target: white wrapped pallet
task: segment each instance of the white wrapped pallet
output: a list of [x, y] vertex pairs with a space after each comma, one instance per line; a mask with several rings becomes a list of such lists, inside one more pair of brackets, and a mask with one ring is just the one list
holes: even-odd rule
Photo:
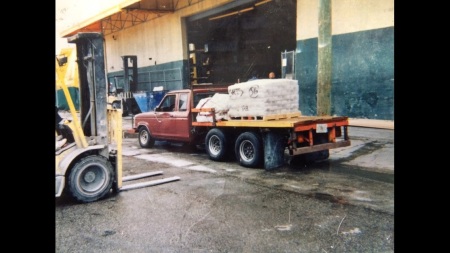
[[230, 118], [243, 117], [263, 117], [269, 115], [292, 113], [301, 113], [298, 109], [299, 96], [298, 81], [289, 79], [259, 79], [235, 84], [228, 87], [228, 91], [230, 100], [228, 115]]
[[[215, 112], [215, 116], [216, 120], [228, 120], [228, 116], [227, 114], [229, 106], [229, 98], [228, 94], [222, 94], [216, 93], [214, 96], [206, 98], [201, 99], [197, 105], [196, 106], [197, 109], [202, 108], [214, 108]], [[213, 122], [213, 118], [211, 113], [207, 112], [201, 112], [197, 114], [196, 118], [197, 122]]]

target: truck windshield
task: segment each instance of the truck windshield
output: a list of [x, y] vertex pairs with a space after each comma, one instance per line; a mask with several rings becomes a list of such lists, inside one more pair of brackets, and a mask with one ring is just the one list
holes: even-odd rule
[[156, 111], [173, 111], [175, 107], [176, 97], [176, 95], [169, 95], [164, 98], [164, 99], [161, 103], [159, 107], [160, 108], [156, 108]]

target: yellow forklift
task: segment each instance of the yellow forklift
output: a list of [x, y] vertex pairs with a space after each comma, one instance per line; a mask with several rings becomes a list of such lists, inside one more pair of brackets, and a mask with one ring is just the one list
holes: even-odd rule
[[[80, 109], [78, 114], [76, 110], [68, 89], [63, 81], [61, 85], [71, 113], [71, 119], [64, 119], [56, 124], [55, 137], [56, 142], [55, 161], [55, 197], [60, 197], [65, 192], [72, 196], [75, 200], [84, 203], [96, 201], [105, 197], [109, 194], [121, 191], [164, 183], [179, 180], [179, 177], [175, 177], [123, 186], [123, 181], [130, 181], [161, 174], [161, 171], [144, 173], [127, 177], [122, 177], [122, 109], [114, 108], [107, 102], [108, 90], [108, 83], [106, 77], [104, 49], [104, 41], [101, 33], [79, 33], [68, 38], [68, 43], [76, 43], [79, 82], [80, 102]], [[64, 144], [60, 148], [57, 144], [63, 140]], [[58, 63], [65, 60], [58, 59]]]

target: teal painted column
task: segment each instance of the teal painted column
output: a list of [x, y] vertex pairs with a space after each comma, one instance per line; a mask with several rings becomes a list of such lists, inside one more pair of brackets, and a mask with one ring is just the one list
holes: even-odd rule
[[331, 95], [332, 63], [332, 21], [331, 13], [332, 7], [331, 0], [319, 0], [319, 11], [318, 24], [319, 28], [318, 43], [318, 62], [317, 85], [317, 115], [322, 116], [327, 115], [331, 115]]

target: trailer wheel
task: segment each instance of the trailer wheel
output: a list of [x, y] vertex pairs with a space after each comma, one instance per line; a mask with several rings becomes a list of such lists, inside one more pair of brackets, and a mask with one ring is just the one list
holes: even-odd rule
[[263, 151], [262, 142], [260, 138], [254, 133], [250, 132], [245, 132], [240, 134], [237, 139], [235, 145], [235, 152], [236, 156], [239, 161], [240, 165], [247, 167], [252, 167], [250, 168], [258, 167], [261, 163], [263, 159]]
[[114, 179], [113, 174], [113, 168], [111, 163], [104, 157], [97, 155], [92, 155], [83, 158], [75, 164], [70, 173], [68, 183], [69, 190], [71, 194], [77, 201], [85, 203], [98, 200], [102, 198], [111, 190]]
[[225, 159], [227, 151], [227, 141], [225, 137], [225, 135], [221, 130], [214, 128], [207, 133], [207, 134], [205, 138], [205, 147], [210, 159], [216, 161], [221, 161]]
[[142, 127], [139, 131], [138, 138], [139, 143], [142, 148], [149, 148], [154, 146], [155, 140], [151, 135], [149, 131], [146, 127]]

